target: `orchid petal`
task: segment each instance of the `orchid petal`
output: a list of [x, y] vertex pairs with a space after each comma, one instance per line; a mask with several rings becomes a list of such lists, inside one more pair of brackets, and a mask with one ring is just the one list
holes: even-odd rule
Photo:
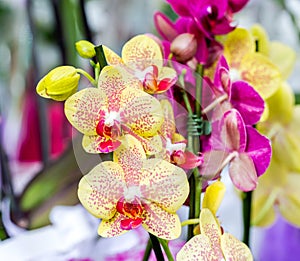
[[103, 45], [103, 49], [107, 63], [110, 65], [120, 65], [124, 64], [122, 58], [109, 48]]
[[177, 75], [176, 71], [172, 68], [166, 67], [162, 67], [159, 72], [158, 77], [158, 88], [155, 93], [161, 93], [166, 91], [171, 87], [177, 82]]
[[124, 175], [126, 184], [133, 185], [139, 185], [139, 178], [141, 175], [143, 160], [146, 159], [146, 155], [142, 146], [140, 142], [131, 135], [125, 135], [121, 145], [115, 151], [113, 155], [113, 161], [119, 164], [122, 168], [125, 174]]
[[89, 135], [96, 135], [96, 129], [97, 123], [99, 119], [99, 113], [101, 109], [105, 110], [107, 108], [108, 104], [107, 98], [106, 94], [102, 90], [94, 88], [86, 88], [76, 93], [67, 99], [65, 103], [65, 114], [70, 123], [78, 130], [84, 134]]
[[158, 100], [152, 96], [140, 90], [136, 90], [132, 88], [127, 88], [122, 91], [122, 95], [120, 99], [122, 103], [120, 106], [122, 106], [121, 117], [121, 122], [131, 128], [133, 132], [144, 137], [150, 137], [156, 135], [163, 122], [163, 116], [161, 106]]
[[238, 12], [239, 11], [247, 4], [249, 0], [229, 0], [228, 3], [230, 10], [234, 13]]
[[221, 139], [222, 141], [227, 150], [232, 151], [236, 151], [243, 152], [245, 149], [247, 140], [247, 136], [245, 126], [243, 119], [238, 111], [234, 109], [230, 109], [232, 110], [226, 112], [223, 117], [220, 124], [221, 128], [221, 133], [220, 131]]
[[264, 136], [259, 133], [256, 129], [250, 126], [247, 126], [247, 132], [248, 140], [246, 149], [246, 153], [252, 158], [258, 176], [262, 175], [266, 170], [270, 164], [271, 156], [272, 152], [270, 140]]
[[118, 148], [121, 144], [122, 143], [118, 140], [107, 139], [107, 138], [97, 135], [93, 135], [87, 136], [89, 135], [84, 135], [82, 141], [82, 145], [85, 151], [89, 153], [108, 153], [113, 151]]
[[278, 66], [280, 71], [283, 78], [283, 79], [287, 79], [293, 70], [296, 62], [297, 56], [296, 52], [290, 47], [279, 42], [271, 42], [270, 45], [270, 59], [274, 64]]
[[176, 259], [178, 261], [209, 261], [213, 260], [213, 250], [209, 238], [205, 235], [200, 234], [193, 237], [185, 244], [177, 254]]
[[200, 166], [203, 162], [203, 158], [202, 156], [198, 156], [193, 153], [189, 151], [185, 151], [184, 154], [184, 156], [186, 161], [182, 164], [180, 164], [180, 167], [186, 169], [193, 169]]
[[278, 202], [279, 210], [283, 217], [291, 223], [299, 227], [300, 225], [300, 191], [299, 189], [300, 177], [299, 173], [289, 173], [287, 179], [287, 183], [286, 185], [278, 197]]
[[78, 196], [82, 204], [90, 213], [99, 218], [105, 219], [109, 219], [113, 217], [116, 212], [116, 205], [119, 199], [123, 194], [124, 190], [126, 186], [124, 179], [124, 173], [122, 169], [119, 165], [115, 163], [110, 161], [106, 161], [99, 164], [90, 171], [87, 175], [83, 176], [79, 183], [78, 192]]
[[144, 206], [145, 210], [145, 219], [141, 225], [150, 233], [160, 238], [168, 240], [172, 240], [178, 238], [181, 233], [181, 225], [180, 220], [177, 214], [168, 212], [155, 203], [148, 203]]
[[259, 53], [251, 53], [246, 55], [242, 58], [242, 62], [240, 64], [239, 71], [243, 80], [247, 81], [251, 85], [252, 85], [257, 92], [264, 98], [268, 98], [276, 92], [280, 86], [282, 80], [281, 75], [278, 69], [268, 58], [263, 55]]
[[156, 12], [154, 15], [154, 20], [155, 26], [158, 32], [162, 37], [170, 42], [171, 42], [175, 39], [178, 34], [173, 23], [171, 21], [167, 16], [160, 12]]
[[130, 88], [137, 91], [142, 90], [143, 87], [138, 79], [130, 74], [120, 67], [109, 66], [105, 66], [101, 72], [99, 77], [98, 84], [98, 89], [99, 89], [106, 93], [107, 99], [109, 100], [108, 107], [109, 111], [113, 111], [118, 112], [121, 106], [125, 106], [124, 101], [121, 96], [125, 88]]
[[182, 205], [186, 199], [188, 195], [189, 191], [189, 187], [187, 178], [184, 170], [166, 161], [159, 159], [148, 159], [142, 163], [144, 163], [142, 168], [143, 172], [142, 177], [140, 183], [141, 190], [143, 197], [152, 202], [154, 202], [163, 209], [169, 212], [174, 212], [178, 210]]
[[277, 121], [283, 124], [287, 124], [287, 123], [291, 122], [293, 116], [295, 100], [295, 96], [293, 91], [292, 89], [287, 82], [283, 82], [280, 87], [267, 101], [269, 108], [269, 113], [268, 122], [275, 122]]
[[245, 124], [250, 125], [257, 123], [260, 119], [264, 110], [264, 101], [258, 93], [248, 83], [241, 81], [237, 81], [232, 84], [231, 91], [230, 102], [234, 108], [239, 111], [244, 120]]
[[117, 212], [115, 215], [115, 216], [108, 220], [102, 220], [98, 228], [98, 234], [103, 237], [113, 237], [121, 235], [127, 232], [129, 230], [125, 230], [121, 228], [121, 220], [125, 219], [124, 218], [124, 215], [122, 215]]
[[227, 60], [227, 61], [230, 65], [230, 67], [238, 68], [244, 56], [248, 53], [254, 53], [255, 51], [255, 46], [254, 41], [250, 33], [245, 29], [240, 28], [236, 28], [234, 31], [228, 34], [224, 44], [224, 54]]
[[123, 46], [122, 53], [122, 58], [125, 64], [136, 70], [142, 71], [148, 67], [148, 66], [155, 65], [160, 68], [163, 64], [163, 59], [161, 49], [159, 45], [151, 38], [145, 35], [139, 35], [134, 37], [130, 40]]
[[257, 24], [256, 24], [251, 27], [251, 32], [255, 40], [257, 47], [256, 49], [258, 49], [257, 51], [268, 57], [269, 55], [270, 50], [269, 41], [267, 33], [264, 28], [261, 25]]
[[252, 261], [253, 259], [251, 252], [247, 245], [237, 239], [232, 235], [228, 233], [224, 233], [221, 237], [221, 244], [222, 250], [226, 260], [235, 261]]
[[223, 255], [221, 251], [221, 241], [220, 243], [221, 230], [220, 226], [218, 222], [211, 211], [207, 208], [203, 208], [200, 213], [200, 228], [201, 234], [206, 235], [209, 239], [211, 243], [212, 251], [212, 260], [221, 260], [223, 259]]
[[161, 127], [160, 132], [163, 137], [167, 138], [172, 139], [172, 137], [175, 132], [175, 122], [173, 109], [171, 103], [167, 100], [165, 99], [160, 101], [161, 107], [164, 114], [164, 121]]
[[200, 164], [200, 172], [204, 179], [207, 180], [213, 179], [216, 176], [221, 172], [224, 166], [222, 165], [224, 161], [228, 154], [228, 152], [211, 150], [212, 151], [205, 152], [203, 153], [203, 157], [204, 161], [203, 162], [201, 166]]
[[167, 0], [167, 1], [171, 6], [172, 8], [178, 15], [183, 16], [189, 16], [191, 15], [189, 7], [189, 1], [187, 0], [177, 1], [179, 0]]
[[202, 208], [206, 208], [209, 209], [215, 216], [223, 199], [225, 194], [226, 188], [224, 183], [220, 181], [216, 181], [207, 187], [206, 192], [205, 192], [202, 204]]
[[240, 153], [238, 157], [236, 157], [230, 162], [229, 167], [229, 174], [233, 183], [237, 189], [244, 191], [251, 191], [255, 189], [257, 185], [258, 181], [257, 174], [255, 168], [255, 166], [251, 158], [245, 153]]

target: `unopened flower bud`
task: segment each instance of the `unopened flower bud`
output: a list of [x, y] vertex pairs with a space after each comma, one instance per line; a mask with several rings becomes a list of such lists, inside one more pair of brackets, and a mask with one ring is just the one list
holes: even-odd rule
[[177, 61], [182, 63], [186, 63], [187, 62], [193, 58], [197, 51], [197, 41], [194, 35], [189, 33], [185, 33], [177, 36], [173, 41], [171, 45], [171, 51], [174, 55]]
[[93, 44], [88, 41], [84, 40], [81, 40], [77, 42], [76, 41], [75, 46], [77, 51], [80, 56], [84, 58], [89, 58], [87, 59], [93, 58], [96, 54], [94, 47], [96, 47]]
[[80, 76], [77, 72], [75, 67], [70, 66], [60, 66], [52, 70], [45, 76], [40, 80], [36, 88], [37, 93], [41, 96], [45, 98], [50, 98], [54, 100], [61, 101], [65, 100], [77, 91]]

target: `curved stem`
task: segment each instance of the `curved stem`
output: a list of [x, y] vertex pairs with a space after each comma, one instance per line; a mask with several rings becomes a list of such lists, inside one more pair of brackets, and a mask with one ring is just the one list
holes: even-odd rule
[[147, 243], [146, 247], [142, 261], [148, 261], [151, 253], [152, 248], [152, 244], [150, 238]]
[[244, 193], [243, 204], [243, 217], [244, 229], [243, 242], [248, 246], [249, 246], [250, 238], [251, 218], [251, 209], [252, 195], [252, 191], [250, 191]]
[[83, 70], [79, 68], [76, 68], [76, 71], [84, 76], [90, 81], [93, 86], [96, 86], [97, 84], [95, 80], [90, 74]]
[[163, 255], [162, 251], [158, 238], [150, 233], [149, 234], [152, 245], [152, 247], [153, 249], [157, 260], [163, 261], [165, 260]]
[[168, 259], [168, 261], [174, 261], [174, 259], [168, 245], [168, 241], [162, 239], [158, 239], [163, 248], [166, 255]]

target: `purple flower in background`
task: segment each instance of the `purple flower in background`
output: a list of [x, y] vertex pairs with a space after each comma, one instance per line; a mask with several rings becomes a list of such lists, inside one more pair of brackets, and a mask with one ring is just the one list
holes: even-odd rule
[[262, 175], [266, 170], [270, 163], [271, 155], [271, 147], [270, 142], [266, 137], [262, 135], [254, 128], [250, 126], [246, 126], [240, 113], [236, 109], [228, 110], [217, 124], [213, 128], [213, 132], [210, 139], [211, 150], [204, 152], [204, 162], [201, 167], [201, 172], [205, 179], [212, 179], [218, 176], [224, 167], [229, 163], [229, 174], [234, 185], [239, 189], [243, 191], [250, 191], [256, 188], [258, 176]]

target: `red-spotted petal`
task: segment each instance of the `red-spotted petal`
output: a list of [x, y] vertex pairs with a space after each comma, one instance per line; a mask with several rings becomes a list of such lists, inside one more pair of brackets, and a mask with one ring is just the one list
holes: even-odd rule
[[79, 183], [78, 192], [78, 196], [82, 204], [90, 213], [99, 218], [106, 219], [110, 219], [115, 215], [116, 211], [116, 205], [119, 199], [123, 194], [126, 186], [124, 178], [124, 173], [121, 167], [116, 163], [110, 161], [106, 161], [99, 164], [90, 171], [87, 175], [83, 176]]
[[158, 88], [156, 92], [157, 93], [161, 93], [166, 91], [171, 87], [177, 82], [177, 74], [175, 70], [171, 68], [167, 67], [162, 67], [158, 75]]
[[125, 135], [122, 141], [122, 145], [115, 151], [113, 157], [115, 162], [119, 163], [123, 169], [125, 174], [124, 175], [127, 185], [139, 185], [143, 162], [147, 158], [141, 143], [137, 139], [130, 135]]
[[98, 234], [103, 237], [113, 237], [121, 235], [127, 232], [129, 230], [124, 230], [121, 226], [121, 221], [127, 218], [126, 216], [122, 215], [117, 212], [111, 219], [107, 220], [102, 220], [98, 228]]
[[82, 144], [83, 147], [86, 152], [91, 153], [107, 153], [111, 152], [115, 150], [121, 145], [121, 141], [120, 140], [116, 140], [108, 139], [108, 138], [97, 135], [94, 135], [90, 136], [84, 135], [83, 137]]
[[142, 168], [142, 177], [140, 181], [140, 185], [142, 196], [148, 200], [155, 203], [167, 211], [174, 212], [178, 210], [182, 205], [185, 201], [188, 195], [189, 191], [189, 186], [186, 174], [182, 169], [166, 161], [159, 159], [149, 159], [145, 160]]
[[163, 113], [160, 104], [158, 100], [152, 96], [144, 92], [139, 90], [135, 90], [131, 88], [126, 88], [122, 93], [121, 102], [122, 100], [121, 122], [129, 127], [135, 133], [144, 137], [150, 137], [156, 135], [163, 121]]
[[252, 261], [253, 259], [251, 252], [247, 245], [243, 243], [237, 239], [232, 235], [228, 233], [224, 233], [221, 237], [221, 245], [223, 253], [226, 259], [226, 260], [235, 261]]
[[176, 257], [176, 261], [209, 261], [216, 260], [218, 259], [213, 259], [213, 251], [210, 240], [207, 236], [201, 234], [195, 236], [186, 243], [178, 253]]
[[173, 110], [171, 103], [167, 100], [165, 99], [160, 101], [161, 106], [163, 111], [164, 117], [164, 121], [160, 129], [160, 134], [165, 138], [169, 138], [171, 141], [173, 134], [174, 134], [176, 129], [175, 124], [175, 122]]
[[96, 135], [96, 127], [99, 120], [99, 114], [100, 110], [106, 110], [108, 106], [108, 102], [106, 94], [102, 90], [95, 88], [86, 88], [76, 93], [67, 99], [65, 103], [65, 114], [70, 123], [78, 130], [84, 134], [89, 135]]
[[160, 46], [153, 39], [148, 36], [144, 35], [137, 35], [130, 40], [123, 46], [122, 53], [122, 58], [126, 65], [136, 70], [142, 71], [148, 67], [148, 66], [155, 65], [160, 68], [163, 64], [163, 58]]
[[176, 213], [170, 213], [166, 211], [156, 204], [154, 203], [150, 203], [145, 205], [145, 219], [141, 225], [150, 233], [160, 238], [168, 240], [172, 240], [179, 237], [181, 233], [181, 225], [179, 217]]

